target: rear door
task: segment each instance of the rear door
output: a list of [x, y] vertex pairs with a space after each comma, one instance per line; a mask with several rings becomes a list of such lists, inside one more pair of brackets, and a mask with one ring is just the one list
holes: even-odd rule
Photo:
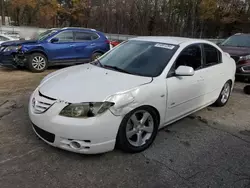
[[225, 82], [225, 75], [226, 71], [223, 66], [222, 61], [222, 55], [220, 51], [216, 48], [213, 46], [209, 44], [203, 44], [204, 60], [204, 66], [203, 64], [204, 70], [204, 78], [206, 81], [206, 102], [208, 103], [212, 101], [217, 99]]
[[58, 38], [59, 40], [59, 41], [54, 43], [48, 42], [46, 47], [47, 53], [49, 56], [51, 61], [58, 61], [61, 63], [75, 60], [76, 57], [74, 47], [74, 41], [73, 32], [71, 31], [63, 31], [53, 37], [54, 38]]
[[75, 52], [75, 56], [78, 61], [82, 61], [89, 60], [94, 52], [97, 50], [98, 50], [98, 46], [99, 40], [98, 42], [99, 36], [99, 35], [93, 32], [81, 31], [76, 31], [74, 32], [75, 40], [74, 48]]

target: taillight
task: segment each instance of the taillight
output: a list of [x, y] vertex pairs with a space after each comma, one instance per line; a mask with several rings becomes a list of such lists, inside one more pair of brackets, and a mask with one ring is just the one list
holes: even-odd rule
[[104, 41], [108, 44], [110, 44], [110, 41], [108, 40]]

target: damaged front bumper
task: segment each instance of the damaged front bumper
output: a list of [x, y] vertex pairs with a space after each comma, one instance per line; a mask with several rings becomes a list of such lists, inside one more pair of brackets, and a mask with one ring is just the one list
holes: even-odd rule
[[11, 68], [21, 67], [25, 66], [25, 64], [27, 60], [27, 59], [26, 55], [22, 52], [1, 52], [0, 55], [0, 66]]

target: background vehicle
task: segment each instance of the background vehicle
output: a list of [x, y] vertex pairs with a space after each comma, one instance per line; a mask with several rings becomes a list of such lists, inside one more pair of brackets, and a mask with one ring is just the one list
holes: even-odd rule
[[3, 42], [16, 40], [16, 39], [10, 36], [4, 34], [0, 34], [0, 44], [4, 43]]
[[20, 36], [18, 32], [12, 31], [6, 31], [8, 32], [4, 32], [3, 34], [13, 38], [17, 40], [21, 37]]
[[1, 45], [1, 50], [0, 54], [2, 66], [25, 66], [33, 72], [42, 72], [49, 66], [61, 64], [62, 65], [68, 65], [81, 63], [85, 63], [93, 60], [110, 50], [109, 42], [104, 34], [100, 32], [93, 29], [77, 28], [65, 28], [61, 29], [51, 29], [39, 35], [38, 39], [36, 40], [6, 42]]
[[249, 81], [250, 77], [250, 34], [244, 34], [238, 33], [240, 34], [236, 34], [230, 37], [220, 44], [221, 49], [226, 52], [230, 54], [231, 56], [235, 61], [237, 66], [236, 73], [236, 78], [240, 80], [243, 80], [247, 78]]
[[233, 59], [216, 45], [207, 41], [174, 37], [137, 37], [121, 44], [98, 59], [96, 64], [92, 63], [68, 68], [53, 73], [44, 78], [41, 83], [31, 96], [29, 106], [29, 116], [33, 124], [34, 130], [38, 136], [51, 145], [74, 152], [90, 154], [111, 151], [116, 145], [123, 150], [129, 152], [140, 152], [148, 148], [153, 142], [159, 129], [203, 108], [214, 103], [218, 106], [224, 106], [228, 101], [233, 87], [236, 67]]
[[118, 41], [110, 41], [110, 43], [112, 46], [113, 47], [114, 47], [120, 44], [120, 42]]

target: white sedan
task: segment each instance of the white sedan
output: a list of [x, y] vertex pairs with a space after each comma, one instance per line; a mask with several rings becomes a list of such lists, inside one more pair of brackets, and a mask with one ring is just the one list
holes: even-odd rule
[[2, 44], [4, 42], [17, 40], [19, 39], [16, 39], [10, 36], [4, 34], [0, 34], [0, 44]]
[[29, 116], [33, 124], [33, 129], [39, 137], [50, 145], [74, 152], [88, 154], [100, 153], [110, 151], [116, 146], [127, 152], [140, 152], [148, 148], [153, 142], [159, 129], [203, 108], [212, 104], [223, 106], [227, 103], [234, 84], [236, 67], [235, 62], [228, 54], [223, 52], [218, 46], [208, 41], [174, 37], [138, 37], [125, 42], [107, 53], [92, 63], [71, 67], [57, 71], [45, 77], [31, 96], [29, 104]]

